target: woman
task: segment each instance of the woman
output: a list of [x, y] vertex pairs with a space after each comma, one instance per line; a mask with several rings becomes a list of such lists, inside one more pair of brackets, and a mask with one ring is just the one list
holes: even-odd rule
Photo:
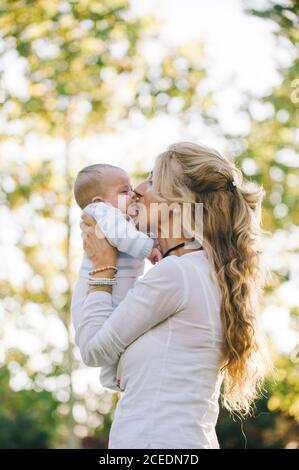
[[[171, 146], [157, 158], [150, 180], [136, 188], [140, 203], [147, 209], [139, 215], [138, 223], [156, 232], [164, 258], [135, 283], [117, 307], [113, 309], [111, 302], [111, 285], [91, 286], [84, 304], [81, 321], [76, 331], [76, 340], [85, 363], [93, 367], [118, 363], [117, 372], [123, 392], [117, 405], [109, 438], [109, 448], [160, 448], [164, 449], [219, 448], [215, 428], [218, 415], [218, 400], [223, 382], [223, 404], [228, 410], [244, 414], [249, 413], [253, 400], [257, 397], [264, 375], [265, 354], [257, 320], [257, 301], [263, 285], [259, 246], [262, 189], [252, 184], [243, 184], [241, 172], [237, 168], [214, 149], [188, 142], [180, 142]], [[95, 237], [93, 218], [84, 215], [83, 231], [84, 247], [95, 268], [115, 265], [116, 251], [105, 240]], [[203, 233], [195, 222], [197, 202], [203, 206]], [[167, 233], [165, 227], [173, 226], [177, 228], [179, 222], [184, 236], [175, 236], [173, 230]], [[192, 219], [181, 217], [180, 206], [188, 205]], [[115, 272], [111, 270], [97, 273], [96, 277], [113, 278]], [[187, 243], [192, 236], [201, 244], [201, 249]], [[159, 211], [159, 203], [167, 204], [169, 211]]]

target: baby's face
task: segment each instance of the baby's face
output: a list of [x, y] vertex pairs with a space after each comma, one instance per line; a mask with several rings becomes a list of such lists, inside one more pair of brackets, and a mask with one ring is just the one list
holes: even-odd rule
[[107, 169], [104, 176], [105, 180], [105, 185], [103, 197], [103, 201], [109, 203], [115, 207], [118, 207], [123, 213], [127, 213], [129, 206], [135, 202], [136, 196], [133, 190], [130, 182], [129, 177], [125, 171], [121, 169]]

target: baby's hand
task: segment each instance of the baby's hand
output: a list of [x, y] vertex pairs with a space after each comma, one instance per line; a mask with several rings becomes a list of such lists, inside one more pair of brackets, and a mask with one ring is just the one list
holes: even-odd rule
[[153, 264], [155, 264], [162, 259], [162, 255], [159, 249], [157, 248], [153, 248], [151, 254], [148, 258], [149, 261]]
[[128, 221], [131, 217], [133, 219], [137, 216], [138, 212], [137, 209], [137, 205], [136, 203], [131, 203], [127, 209], [127, 214], [126, 212], [127, 219]]

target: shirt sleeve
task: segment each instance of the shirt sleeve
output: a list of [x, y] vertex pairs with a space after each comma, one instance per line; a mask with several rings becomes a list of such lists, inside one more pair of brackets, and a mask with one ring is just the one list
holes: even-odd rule
[[155, 265], [140, 279], [136, 281], [134, 287], [129, 290], [125, 298], [113, 310], [111, 294], [104, 292], [93, 292], [88, 294], [83, 306], [82, 320], [76, 329], [75, 341], [80, 350], [83, 362], [87, 365], [95, 367], [112, 364], [118, 361], [119, 357], [127, 347], [139, 337], [158, 324], [182, 309], [185, 303], [185, 274], [180, 264], [174, 255], [162, 260]]
[[98, 223], [103, 233], [111, 245], [115, 246], [120, 251], [128, 254], [133, 257], [143, 259], [149, 257], [154, 244], [154, 240], [141, 231], [138, 231], [132, 219], [127, 220], [124, 214], [117, 208], [109, 204], [99, 202], [101, 203], [93, 203], [87, 206], [84, 210], [94, 217]]
[[[79, 276], [75, 285], [72, 297], [71, 306], [71, 312], [72, 322], [75, 330], [75, 332], [80, 324], [83, 313], [83, 306], [87, 295], [88, 287], [87, 279]], [[116, 375], [118, 362], [101, 367], [100, 372], [100, 381], [102, 386], [113, 391], [121, 391], [117, 383], [117, 379]], [[127, 286], [132, 286], [136, 279], [134, 278], [130, 278], [118, 277], [118, 285], [113, 288], [114, 291], [112, 297], [112, 304], [115, 308], [118, 304], [125, 296], [129, 287]], [[115, 287], [117, 287], [117, 296], [115, 291]]]

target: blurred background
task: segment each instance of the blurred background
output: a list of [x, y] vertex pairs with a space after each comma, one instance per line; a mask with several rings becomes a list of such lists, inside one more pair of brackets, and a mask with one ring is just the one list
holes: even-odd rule
[[181, 140], [191, 140], [215, 147], [237, 162], [248, 179], [258, 181], [266, 190], [263, 219], [265, 229], [264, 248], [267, 264], [274, 274], [274, 283], [266, 290], [261, 307], [261, 314], [275, 365], [275, 374], [268, 379], [264, 396], [257, 402], [255, 416], [242, 422], [221, 411], [217, 429], [221, 448], [299, 448], [299, 210], [299, 132], [297, 128], [299, 95], [298, 28], [299, 1], [295, 0], [282, 1], [200, 0], [79, 0], [2, 0], [0, 8], [0, 373], [0, 448], [105, 448], [118, 395], [102, 388], [99, 379], [99, 369], [85, 367], [73, 342], [74, 333], [70, 323], [70, 299], [82, 254], [79, 226], [80, 211], [75, 205], [72, 193], [73, 180], [79, 169], [88, 164], [106, 162], [119, 165], [130, 173], [134, 184], [146, 177], [158, 153], [171, 143]]

